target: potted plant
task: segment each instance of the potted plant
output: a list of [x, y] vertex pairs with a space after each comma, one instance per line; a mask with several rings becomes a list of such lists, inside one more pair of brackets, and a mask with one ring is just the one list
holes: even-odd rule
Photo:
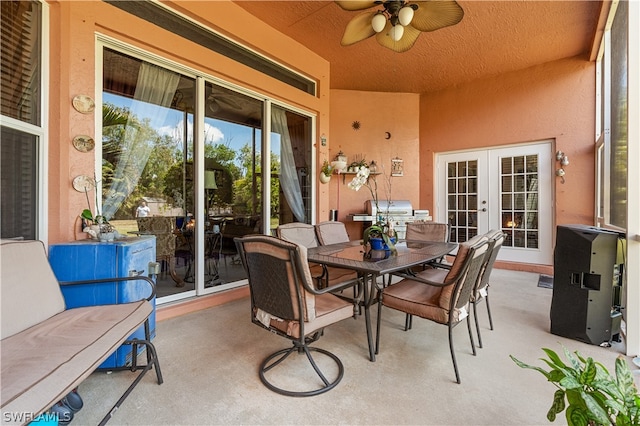
[[322, 165], [320, 172], [320, 176], [319, 178], [321, 183], [325, 184], [329, 182], [331, 178], [332, 171], [332, 167], [331, 167], [326, 159], [325, 159]]
[[635, 385], [633, 376], [623, 356], [617, 358], [615, 364], [615, 378], [611, 376], [605, 367], [600, 363], [596, 362], [590, 357], [585, 359], [576, 350], [573, 354], [563, 347], [564, 354], [569, 363], [565, 364], [555, 352], [546, 348], [541, 349], [546, 353], [548, 359], [542, 359], [550, 368], [549, 372], [542, 368], [525, 364], [511, 355], [509, 356], [519, 367], [536, 370], [545, 376], [557, 389], [555, 393], [551, 407], [547, 413], [547, 419], [551, 422], [555, 421], [557, 415], [566, 410], [565, 414], [568, 426], [597, 425], [640, 425], [640, 395]]
[[[383, 249], [392, 251], [390, 253], [396, 253], [395, 244], [397, 240], [397, 234], [393, 227], [393, 222], [391, 221], [387, 210], [384, 214], [380, 214], [372, 225], [365, 229], [363, 235], [363, 245], [369, 245], [372, 249], [377, 250]], [[369, 168], [366, 164], [357, 166], [356, 175], [348, 185], [349, 188], [358, 191], [362, 186], [366, 186], [369, 190], [372, 196], [377, 212], [380, 212], [378, 200], [378, 188], [375, 176], [371, 177]], [[386, 182], [386, 192], [387, 200], [390, 200], [391, 194], [391, 187], [390, 177]]]

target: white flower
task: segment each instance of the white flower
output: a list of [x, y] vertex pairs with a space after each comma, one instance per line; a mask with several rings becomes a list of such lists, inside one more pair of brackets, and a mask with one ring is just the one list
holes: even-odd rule
[[356, 174], [352, 180], [348, 185], [349, 188], [358, 191], [362, 186], [367, 184], [370, 172], [369, 168], [365, 166], [358, 167], [358, 169]]

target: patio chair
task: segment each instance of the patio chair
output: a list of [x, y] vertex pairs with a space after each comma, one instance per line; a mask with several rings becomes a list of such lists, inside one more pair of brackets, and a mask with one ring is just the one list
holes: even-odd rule
[[[407, 223], [405, 238], [407, 240], [430, 241], [445, 242], [449, 242], [450, 231], [448, 223], [441, 223], [430, 221], [419, 221]], [[433, 263], [441, 263], [444, 258], [440, 258], [420, 266], [424, 269]]]
[[499, 230], [491, 230], [483, 236], [487, 238], [489, 245], [489, 250], [486, 256], [484, 265], [483, 266], [473, 293], [471, 297], [471, 302], [473, 305], [474, 317], [478, 339], [478, 347], [483, 348], [481, 337], [477, 312], [477, 304], [484, 299], [487, 307], [490, 330], [494, 330], [489, 302], [489, 297], [488, 293], [490, 276], [499, 251], [505, 239], [505, 234]]
[[350, 241], [350, 239], [344, 223], [336, 221], [326, 221], [315, 225], [315, 230], [318, 242], [322, 245], [327, 245], [346, 242]]
[[[315, 228], [313, 225], [301, 223], [280, 224], [276, 229], [276, 236], [281, 239], [298, 244], [307, 248], [314, 248], [320, 245], [317, 237]], [[310, 268], [311, 274], [317, 282], [319, 288], [333, 286], [348, 281], [357, 281], [358, 277], [356, 272], [348, 269], [328, 266], [311, 263]]]
[[136, 218], [139, 234], [154, 235], [156, 238], [156, 257], [157, 261], [162, 262], [167, 265], [171, 277], [176, 283], [176, 287], [184, 287], [185, 281], [178, 276], [175, 270], [176, 244], [176, 236], [174, 233], [175, 218], [166, 216], [152, 216], [148, 217], [140, 217]]
[[[330, 293], [353, 284], [325, 288], [319, 290], [314, 287], [307, 260], [306, 247], [270, 236], [260, 235], [250, 235], [234, 239], [249, 281], [252, 323], [292, 341], [293, 347], [280, 350], [268, 356], [260, 365], [259, 376], [264, 385], [272, 391], [289, 396], [313, 396], [329, 391], [339, 383], [344, 374], [343, 364], [337, 356], [327, 350], [309, 346], [323, 334], [324, 328], [341, 320], [352, 317], [353, 311], [352, 304], [337, 297]], [[293, 378], [300, 378], [308, 389], [310, 379], [307, 375], [302, 378], [302, 371], [290, 371], [283, 362], [292, 354], [305, 354], [314, 371], [321, 380], [320, 386], [311, 390], [286, 390], [282, 384], [291, 382]], [[330, 381], [320, 369], [312, 356], [312, 352], [321, 354], [333, 360], [338, 367], [335, 377]], [[271, 371], [279, 365], [280, 374]]]
[[483, 240], [473, 246], [467, 242], [460, 244], [457, 256], [451, 266], [441, 265], [447, 269], [427, 269], [414, 276], [407, 274], [399, 274], [403, 279], [399, 282], [381, 290], [378, 308], [376, 352], [378, 352], [382, 309], [383, 305], [390, 308], [426, 319], [448, 327], [449, 346], [457, 383], [461, 382], [455, 355], [453, 343], [453, 328], [461, 322], [466, 319], [473, 355], [476, 355], [469, 312], [471, 296], [483, 265], [488, 248], [488, 243]]

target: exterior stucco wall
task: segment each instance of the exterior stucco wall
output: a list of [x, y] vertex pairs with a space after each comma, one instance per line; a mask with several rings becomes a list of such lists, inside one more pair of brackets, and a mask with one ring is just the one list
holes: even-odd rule
[[[419, 112], [419, 94], [386, 93], [339, 90], [331, 90], [330, 115], [331, 132], [328, 143], [330, 150], [327, 159], [330, 163], [341, 149], [348, 158], [348, 162], [355, 160], [357, 156], [364, 157], [369, 163], [373, 160], [377, 163], [379, 172], [389, 175], [391, 167], [391, 159], [398, 157], [403, 160], [404, 176], [391, 178], [391, 199], [410, 200], [414, 208], [418, 208], [420, 183], [416, 180], [419, 173], [419, 152], [420, 148], [418, 128]], [[364, 202], [373, 198], [365, 186], [356, 192], [347, 187], [354, 175], [334, 176], [331, 181], [320, 189], [327, 188], [330, 194], [329, 209], [339, 209], [339, 220], [345, 222], [351, 239], [361, 238], [362, 227], [360, 223], [350, 222], [348, 214], [364, 212]], [[384, 178], [380, 174], [377, 178], [379, 199], [386, 200]], [[359, 130], [353, 130], [353, 121], [358, 121], [360, 125]], [[328, 220], [328, 216], [321, 216], [321, 220]]]
[[566, 168], [566, 183], [562, 184], [559, 178], [555, 178], [554, 219], [555, 224], [579, 223], [592, 225], [594, 221], [593, 204], [594, 200], [595, 64], [578, 58], [574, 58], [550, 63], [441, 91], [422, 95], [420, 102], [420, 207], [434, 211], [433, 185], [435, 177], [434, 160], [436, 153], [461, 150], [468, 150], [551, 139], [555, 140], [554, 153], [560, 149], [569, 157], [570, 163]]
[[[74, 177], [82, 174], [93, 176], [96, 162], [95, 153], [81, 153], [72, 148], [71, 141], [77, 134], [97, 135], [96, 125], [99, 121], [100, 108], [93, 114], [82, 114], [74, 110], [71, 102], [74, 96], [82, 94], [97, 98], [101, 89], [98, 79], [101, 65], [98, 61], [96, 35], [100, 34], [207, 74], [281, 101], [317, 116], [317, 134], [328, 134], [329, 63], [296, 42], [275, 31], [230, 1], [202, 2], [165, 2], [183, 14], [241, 43], [246, 47], [269, 57], [317, 82], [318, 96], [310, 95], [180, 37], [101, 1], [50, 1], [50, 31], [48, 36], [51, 47], [50, 54], [49, 172], [48, 181], [49, 203], [48, 209], [49, 221], [48, 237], [50, 244], [87, 237], [80, 231], [77, 217], [86, 206], [85, 194], [73, 191], [71, 183]], [[328, 193], [318, 192], [316, 202], [319, 211], [328, 214]], [[328, 148], [317, 143], [316, 159], [326, 157]], [[93, 193], [90, 197], [93, 206]]]

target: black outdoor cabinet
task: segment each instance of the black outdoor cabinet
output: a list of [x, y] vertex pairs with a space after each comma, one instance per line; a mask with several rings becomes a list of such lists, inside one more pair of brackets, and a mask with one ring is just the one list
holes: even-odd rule
[[597, 345], [618, 339], [621, 321], [620, 300], [624, 264], [623, 255], [624, 235], [600, 228], [582, 225], [565, 225], [557, 227], [556, 245], [554, 255], [554, 278], [551, 311], [551, 333], [557, 335]]

